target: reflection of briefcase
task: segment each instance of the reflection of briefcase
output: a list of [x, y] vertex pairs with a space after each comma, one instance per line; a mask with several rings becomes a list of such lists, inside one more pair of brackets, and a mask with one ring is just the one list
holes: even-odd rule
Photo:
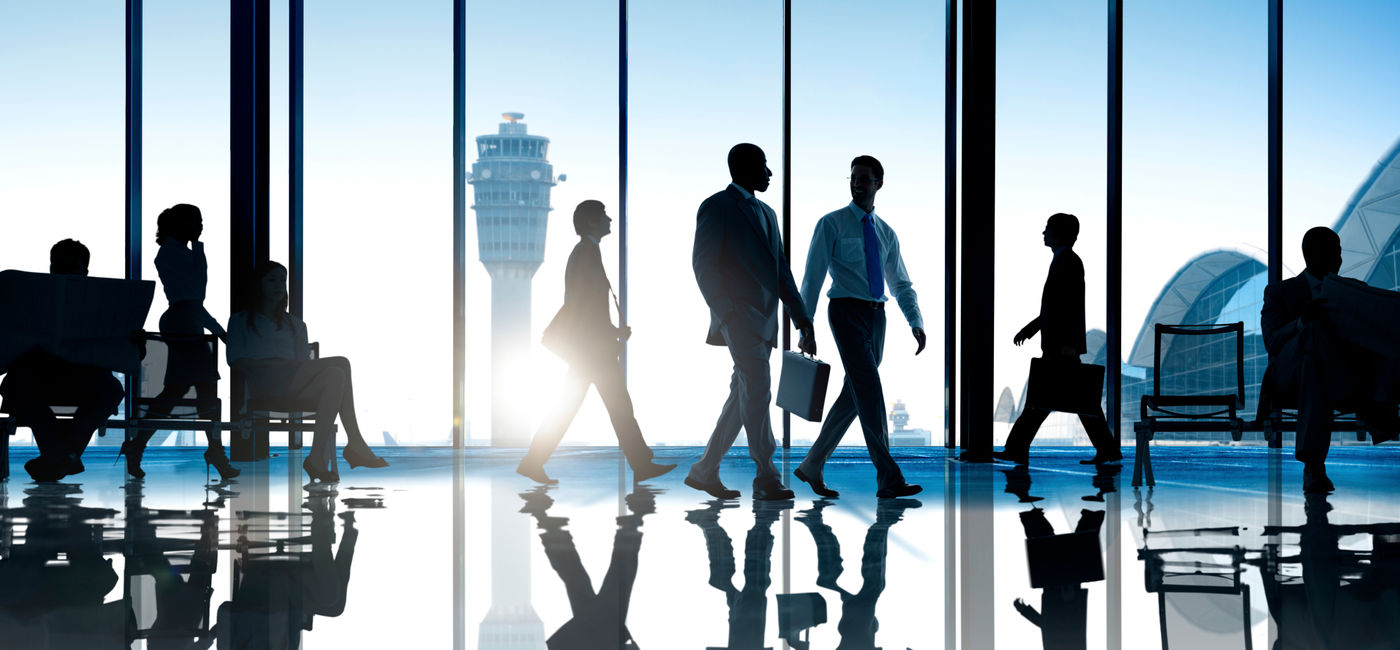
[[1105, 366], [1080, 363], [1076, 360], [1044, 358], [1032, 358], [1026, 400], [1026, 407], [1073, 413], [1101, 413], [1101, 402], [1104, 383]]
[[821, 422], [825, 396], [830, 374], [830, 366], [818, 359], [793, 351], [784, 351], [777, 400], [778, 406], [808, 421]]
[[1073, 585], [1104, 580], [1102, 553], [1100, 545], [1099, 532], [1095, 530], [1030, 538], [1025, 541], [1032, 588]]

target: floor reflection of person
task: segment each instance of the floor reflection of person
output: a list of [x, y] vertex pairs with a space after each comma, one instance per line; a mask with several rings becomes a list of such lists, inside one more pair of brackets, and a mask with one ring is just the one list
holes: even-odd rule
[[26, 523], [22, 543], [9, 548], [0, 562], [0, 645], [7, 647], [49, 647], [50, 643], [63, 644], [54, 635], [68, 635], [72, 639], [81, 639], [87, 647], [115, 647], [123, 644], [125, 619], [122, 602], [103, 603], [117, 585], [119, 579], [102, 547], [104, 521], [116, 516], [117, 510], [82, 507], [77, 486], [38, 486], [27, 490], [22, 507], [0, 511], [0, 526], [7, 530], [3, 537], [10, 538], [17, 523]]
[[764, 650], [768, 599], [767, 590], [771, 583], [771, 561], [774, 539], [771, 528], [783, 511], [791, 509], [792, 501], [753, 501], [754, 523], [746, 536], [744, 556], [744, 586], [741, 591], [732, 584], [736, 566], [732, 540], [717, 520], [722, 510], [738, 506], [713, 499], [706, 503], [706, 508], [688, 511], [686, 519], [700, 527], [704, 535], [709, 563], [709, 584], [724, 593], [729, 610], [729, 621], [727, 650]]
[[[1082, 650], [1087, 644], [1088, 591], [1080, 582], [1070, 579], [1048, 585], [1042, 589], [1041, 606], [1039, 610], [1017, 597], [1013, 604], [1019, 614], [1040, 629], [1044, 650]], [[1027, 540], [1055, 535], [1053, 528], [1046, 518], [1043, 509], [1035, 508], [1019, 514]], [[1081, 513], [1075, 532], [1097, 532], [1101, 529], [1106, 512], [1084, 509]], [[1030, 566], [1032, 572], [1053, 571], [1054, 567]]]
[[[126, 484], [125, 570], [128, 583], [136, 576], [149, 576], [154, 588], [155, 617], [144, 638], [148, 650], [177, 650], [197, 647], [202, 641], [206, 647], [214, 641], [207, 630], [200, 630], [209, 615], [213, 576], [217, 566], [219, 513], [210, 509], [175, 514], [143, 508], [143, 491], [140, 481]], [[162, 529], [186, 527], [190, 519], [196, 519], [200, 536], [192, 542], [161, 536]], [[182, 570], [169, 561], [171, 550], [189, 557]], [[140, 619], [133, 610], [133, 620]]]
[[859, 591], [852, 593], [841, 587], [837, 582], [843, 571], [841, 552], [838, 540], [831, 528], [822, 518], [822, 510], [832, 503], [821, 499], [795, 517], [809, 529], [817, 548], [818, 558], [818, 586], [837, 592], [842, 604], [842, 614], [837, 626], [841, 637], [837, 650], [853, 650], [875, 648], [875, 634], [879, 627], [875, 614], [877, 602], [886, 585], [886, 564], [889, 529], [902, 518], [905, 510], [922, 506], [917, 499], [879, 499], [876, 514], [876, 519], [867, 532], [864, 543], [861, 565], [862, 584]]
[[313, 402], [317, 415], [311, 449], [302, 466], [313, 481], [336, 482], [339, 478], [335, 454], [335, 415], [339, 417], [349, 441], [342, 452], [350, 466], [385, 467], [389, 462], [374, 454], [361, 433], [356, 413], [350, 362], [345, 357], [310, 358], [307, 328], [300, 318], [287, 312], [287, 269], [277, 262], [265, 261], [254, 270], [250, 305], [254, 308], [232, 315], [228, 328], [228, 364], [246, 375], [250, 398]]
[[625, 499], [630, 514], [617, 517], [618, 528], [615, 534], [611, 561], [600, 585], [595, 589], [578, 553], [571, 533], [565, 529], [569, 519], [547, 514], [552, 501], [544, 487], [522, 494], [525, 504], [521, 511], [535, 517], [546, 556], [563, 583], [573, 616], [546, 640], [549, 650], [576, 650], [637, 648], [626, 622], [634, 583], [638, 570], [638, 558], [642, 538], [641, 527], [644, 516], [655, 512], [655, 497], [660, 491], [638, 485]]
[[334, 527], [333, 497], [315, 496], [307, 500], [312, 513], [311, 534], [311, 551], [303, 557], [272, 557], [246, 556], [241, 564], [242, 573], [230, 601], [220, 605], [218, 612], [218, 648], [285, 648], [293, 650], [300, 647], [302, 631], [312, 631], [315, 616], [334, 617], [341, 615], [345, 609], [352, 564], [359, 533], [352, 512], [342, 513], [343, 527], [338, 546], [333, 555]]
[[637, 422], [623, 369], [619, 361], [623, 341], [630, 337], [631, 329], [624, 324], [614, 327], [610, 314], [611, 286], [605, 272], [599, 247], [600, 240], [611, 232], [611, 219], [600, 201], [586, 200], [577, 206], [573, 218], [575, 229], [580, 238], [569, 258], [566, 268], [564, 305], [546, 330], [546, 343], [569, 363], [569, 377], [558, 397], [557, 411], [542, 422], [516, 472], [544, 485], [558, 483], [545, 473], [543, 466], [552, 454], [575, 416], [591, 384], [595, 387], [607, 410], [620, 445], [637, 482], [657, 477], [675, 468], [675, 464], [656, 464]]
[[[1265, 594], [1271, 614], [1278, 627], [1278, 639], [1273, 650], [1369, 650], [1395, 647], [1400, 635], [1400, 619], [1395, 615], [1400, 609], [1400, 544], [1395, 541], [1400, 524], [1336, 525], [1329, 522], [1331, 507], [1324, 494], [1307, 495], [1305, 506], [1306, 522], [1300, 527], [1270, 528], [1266, 533], [1291, 532], [1300, 534], [1298, 562], [1301, 566], [1301, 581], [1282, 579], [1278, 571], [1267, 566], [1263, 572]], [[1340, 537], [1353, 534], [1370, 534], [1373, 549], [1367, 555], [1341, 548]]]
[[[111, 369], [71, 362], [35, 347], [1, 370], [6, 372], [0, 388], [4, 411], [14, 415], [18, 425], [30, 428], [40, 455], [26, 462], [24, 467], [34, 481], [53, 481], [85, 471], [81, 458], [93, 435], [117, 409], [126, 394], [121, 382], [114, 377]], [[90, 252], [81, 242], [65, 238], [50, 249], [50, 273], [54, 275], [88, 276]], [[71, 419], [59, 420], [51, 408], [56, 405], [76, 407]]]
[[[161, 334], [194, 338], [210, 331], [226, 341], [226, 331], [204, 307], [208, 272], [203, 242], [199, 241], [203, 229], [201, 212], [195, 205], [177, 204], [161, 212], [158, 218], [156, 241], [160, 248], [154, 261], [169, 305], [160, 318], [159, 326]], [[198, 399], [218, 399], [217, 382], [220, 377], [213, 348], [202, 341], [170, 340], [167, 345], [168, 356], [162, 391], [157, 395], [145, 416], [154, 419], [169, 418], [175, 401], [184, 397], [193, 386]], [[223, 480], [236, 477], [241, 471], [231, 465], [226, 455], [219, 429], [207, 429], [206, 434], [207, 447], [205, 458], [208, 464], [215, 467]], [[155, 430], [141, 430], [121, 447], [129, 474], [137, 479], [145, 476], [140, 466], [145, 449]], [[216, 420], [222, 418], [220, 413], [200, 415]]]

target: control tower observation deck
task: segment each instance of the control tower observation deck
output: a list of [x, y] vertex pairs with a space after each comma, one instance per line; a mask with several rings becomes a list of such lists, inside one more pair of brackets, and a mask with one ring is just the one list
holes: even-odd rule
[[497, 133], [476, 138], [479, 159], [473, 165], [467, 181], [473, 186], [480, 259], [492, 278], [492, 428], [492, 444], [498, 446], [523, 446], [529, 443], [531, 433], [523, 415], [529, 407], [523, 395], [530, 378], [523, 372], [531, 345], [531, 282], [543, 259], [551, 188], [565, 176], [554, 177], [552, 165], [546, 160], [549, 138], [528, 134], [522, 113], [506, 113]]

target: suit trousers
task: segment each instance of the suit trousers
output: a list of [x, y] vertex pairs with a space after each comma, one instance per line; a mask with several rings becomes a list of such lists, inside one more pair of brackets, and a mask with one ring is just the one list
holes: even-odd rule
[[885, 403], [878, 367], [882, 360], [887, 319], [883, 309], [875, 309], [863, 301], [829, 300], [828, 316], [838, 352], [846, 374], [841, 391], [823, 423], [818, 437], [799, 467], [810, 478], [822, 480], [825, 464], [842, 438], [855, 420], [859, 419], [869, 455], [875, 468], [878, 489], [903, 485], [905, 480], [889, 449]]
[[776, 445], [770, 422], [771, 384], [770, 358], [773, 348], [756, 332], [726, 324], [720, 329], [734, 364], [729, 394], [702, 456], [689, 470], [689, 477], [704, 481], [716, 481], [721, 460], [735, 441], [741, 426], [747, 433], [749, 455], [756, 465], [755, 485], [780, 482], [780, 476], [772, 460]]
[[[1018, 417], [1012, 427], [1004, 446], [1007, 451], [1022, 452], [1027, 451], [1041, 425], [1051, 412], [1046, 409], [1028, 407]], [[1078, 417], [1088, 436], [1091, 443], [1098, 453], [1114, 451], [1115, 441], [1102, 410], [1098, 409], [1098, 413], [1079, 413]]]
[[651, 461], [653, 454], [645, 441], [634, 414], [633, 404], [626, 386], [620, 362], [615, 358], [575, 362], [571, 364], [567, 380], [559, 395], [558, 410], [542, 422], [533, 439], [524, 462], [543, 465], [553, 453], [578, 411], [590, 385], [595, 387], [607, 410], [622, 451], [632, 468]]

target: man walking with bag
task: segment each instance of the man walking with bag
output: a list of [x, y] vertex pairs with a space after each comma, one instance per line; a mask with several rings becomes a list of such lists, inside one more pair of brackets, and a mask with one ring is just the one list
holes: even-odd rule
[[828, 310], [829, 322], [846, 375], [840, 394], [832, 406], [816, 441], [793, 474], [822, 497], [837, 497], [840, 493], [824, 485], [824, 465], [851, 424], [858, 418], [877, 477], [877, 496], [884, 498], [906, 497], [922, 491], [920, 486], [907, 483], [889, 450], [884, 398], [878, 367], [884, 354], [886, 281], [902, 310], [917, 343], [916, 355], [925, 348], [926, 338], [915, 292], [903, 263], [898, 238], [886, 222], [874, 214], [874, 197], [883, 186], [883, 167], [876, 158], [863, 155], [852, 160], [849, 179], [852, 203], [821, 218], [813, 235], [802, 286], [802, 296], [808, 317], [813, 319], [820, 291], [829, 272], [832, 278]]
[[758, 500], [784, 500], [793, 498], [793, 492], [783, 486], [772, 458], [776, 445], [770, 422], [771, 384], [770, 356], [778, 338], [778, 303], [781, 298], [800, 333], [799, 349], [815, 354], [813, 330], [785, 257], [779, 224], [772, 209], [754, 195], [768, 188], [771, 174], [763, 151], [754, 144], [742, 143], [732, 147], [727, 157], [732, 184], [703, 201], [698, 211], [692, 263], [697, 283], [709, 308], [711, 318], [706, 343], [727, 348], [734, 363], [729, 394], [702, 457], [690, 469], [684, 484], [719, 499], [737, 498], [740, 493], [721, 484], [718, 471], [720, 462], [735, 440], [741, 427], [747, 432], [749, 454], [756, 465], [753, 497]]
[[[1057, 213], [1049, 217], [1043, 234], [1045, 243], [1054, 253], [1043, 291], [1039, 315], [1016, 334], [1014, 343], [1018, 346], [1034, 335], [1040, 334], [1042, 358], [1061, 364], [1079, 364], [1079, 355], [1086, 353], [1084, 283], [1084, 270], [1082, 262], [1072, 248], [1079, 234], [1079, 222], [1073, 214]], [[1050, 410], [1033, 406], [1029, 404], [1014, 424], [1002, 451], [992, 453], [995, 458], [1027, 465], [1029, 447]], [[1096, 450], [1095, 457], [1080, 463], [1095, 464], [1120, 461], [1123, 457], [1097, 403], [1093, 412], [1081, 412], [1077, 414]], [[1028, 387], [1034, 392], [1039, 378], [1033, 375]], [[1039, 386], [1042, 390], [1054, 388], [1050, 386]]]

